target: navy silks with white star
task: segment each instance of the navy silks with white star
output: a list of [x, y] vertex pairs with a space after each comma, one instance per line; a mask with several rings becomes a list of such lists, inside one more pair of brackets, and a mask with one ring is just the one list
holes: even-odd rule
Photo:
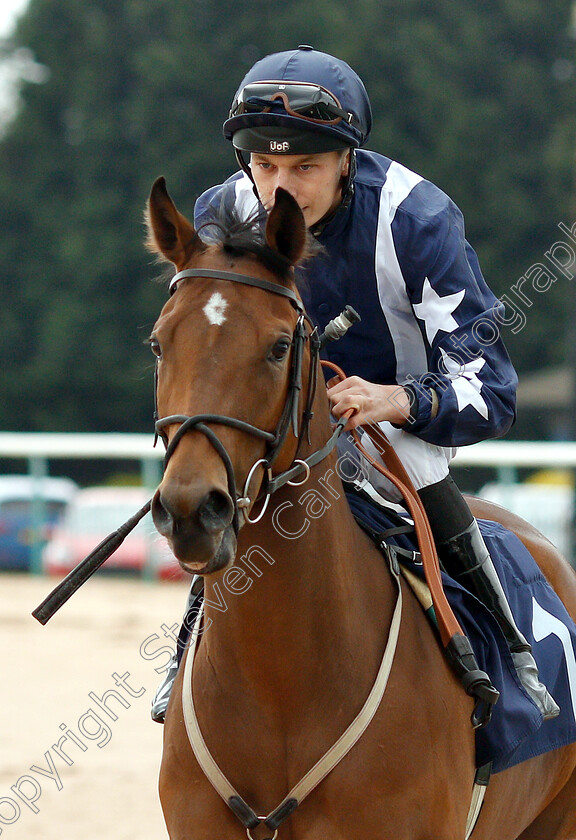
[[[347, 375], [356, 375], [377, 384], [411, 384], [418, 401], [417, 417], [407, 430], [428, 442], [449, 448], [503, 435], [513, 423], [517, 378], [501, 338], [502, 325], [497, 319], [503, 308], [483, 279], [476, 255], [465, 238], [462, 214], [444, 192], [405, 167], [373, 152], [359, 150], [354, 199], [349, 207], [338, 212], [317, 237], [326, 250], [304, 266], [301, 292], [308, 314], [321, 329], [350, 303], [363, 318], [339, 341], [326, 346], [325, 356], [341, 366]], [[195, 216], [196, 227], [233, 209], [243, 219], [258, 207], [250, 180], [239, 172], [221, 186], [210, 189], [197, 200]], [[431, 387], [439, 398], [437, 414], [432, 418]]]

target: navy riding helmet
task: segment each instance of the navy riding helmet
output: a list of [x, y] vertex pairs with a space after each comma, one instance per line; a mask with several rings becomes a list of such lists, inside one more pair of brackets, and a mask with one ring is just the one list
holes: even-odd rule
[[233, 101], [229, 116], [223, 126], [224, 137], [232, 142], [237, 152], [258, 152], [268, 154], [309, 154], [362, 146], [368, 138], [372, 123], [371, 107], [364, 84], [352, 68], [342, 60], [304, 45], [295, 50], [271, 54], [256, 63], [242, 81]]
[[234, 97], [228, 118], [223, 126], [225, 139], [232, 141], [238, 162], [253, 182], [252, 174], [243, 153], [258, 152], [262, 154], [316, 154], [348, 148], [352, 150], [348, 176], [342, 190], [342, 205], [346, 207], [352, 198], [356, 166], [354, 151], [367, 141], [372, 127], [372, 111], [364, 83], [346, 62], [302, 44], [298, 49], [268, 55], [256, 63], [243, 79]]

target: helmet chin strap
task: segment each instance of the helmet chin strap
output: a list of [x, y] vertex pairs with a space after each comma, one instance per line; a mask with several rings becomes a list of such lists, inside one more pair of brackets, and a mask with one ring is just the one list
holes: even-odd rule
[[354, 186], [357, 169], [357, 164], [356, 151], [354, 147], [350, 147], [349, 169], [342, 188], [342, 207], [348, 207], [354, 194]]
[[[309, 229], [314, 236], [319, 236], [326, 226], [336, 215], [340, 211], [350, 206], [354, 193], [354, 184], [357, 168], [355, 149], [352, 147], [349, 148], [350, 156], [348, 172], [343, 181], [342, 190], [342, 199], [338, 206], [317, 222]], [[250, 166], [244, 157], [242, 151], [234, 146], [234, 151], [236, 159], [241, 169], [247, 174], [253, 185], [253, 193], [260, 202], [260, 199]]]
[[240, 167], [247, 175], [251, 181], [253, 185], [253, 192], [257, 200], [262, 204], [257, 189], [252, 173], [251, 169], [244, 157], [242, 151], [234, 147], [234, 151], [236, 159]]
[[234, 148], [234, 153], [237, 161], [241, 169], [247, 174], [249, 178], [252, 182], [254, 186], [254, 192], [258, 200], [261, 200], [257, 192], [256, 187], [250, 166], [245, 159], [241, 150], [235, 147]]
[[354, 148], [350, 146], [350, 156], [348, 173], [343, 180], [342, 189], [342, 197], [340, 202], [334, 209], [330, 211], [310, 228], [311, 233], [316, 237], [320, 235], [327, 225], [334, 219], [336, 215], [350, 206], [354, 193], [354, 181], [357, 169], [356, 157]]

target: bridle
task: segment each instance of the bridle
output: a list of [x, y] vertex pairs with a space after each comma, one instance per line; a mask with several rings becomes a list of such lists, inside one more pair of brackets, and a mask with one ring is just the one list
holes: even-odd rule
[[[286, 484], [299, 485], [309, 478], [311, 468], [322, 460], [334, 449], [338, 438], [347, 421], [346, 416], [338, 422], [325, 445], [305, 459], [297, 458], [304, 436], [309, 437], [309, 425], [312, 418], [321, 341], [317, 330], [306, 313], [300, 299], [292, 290], [260, 278], [228, 271], [190, 268], [179, 272], [171, 280], [169, 293], [174, 294], [181, 279], [206, 277], [238, 283], [259, 288], [287, 299], [298, 314], [291, 342], [291, 354], [287, 396], [282, 413], [273, 432], [264, 430], [236, 418], [218, 414], [200, 414], [192, 416], [179, 414], [159, 418], [157, 405], [158, 361], [155, 373], [155, 432], [164, 442], [166, 449], [164, 469], [184, 436], [193, 429], [204, 434], [223, 461], [226, 470], [228, 490], [234, 506], [232, 525], [237, 535], [240, 525], [239, 511], [243, 509], [245, 521], [253, 523], [259, 521], [266, 509], [271, 495]], [[228, 452], [209, 424], [216, 424], [234, 428], [265, 441], [267, 445], [265, 456], [254, 463], [245, 480], [242, 493], [238, 493], [232, 462]], [[291, 426], [298, 441], [296, 454], [290, 467], [277, 475], [272, 476], [272, 467], [286, 440]], [[246, 511], [250, 504], [249, 487], [254, 474], [260, 466], [264, 472], [265, 478], [262, 493], [264, 501], [257, 517], [250, 519]], [[301, 423], [299, 417], [304, 347], [307, 339], [310, 343], [310, 357], [308, 383]], [[178, 424], [178, 428], [169, 441], [165, 431], [166, 427]]]
[[[298, 316], [292, 339], [288, 391], [282, 414], [274, 431], [263, 430], [245, 421], [219, 414], [175, 415], [159, 418], [157, 405], [158, 361], [155, 368], [154, 387], [155, 409], [154, 413], [156, 440], [159, 436], [166, 446], [165, 467], [184, 435], [193, 430], [203, 433], [220, 456], [226, 469], [228, 489], [234, 508], [232, 524], [237, 535], [240, 527], [239, 511], [243, 510], [244, 521], [256, 523], [263, 515], [272, 494], [286, 484], [302, 484], [309, 478], [311, 468], [325, 458], [335, 447], [339, 436], [347, 421], [347, 413], [340, 419], [324, 446], [304, 459], [296, 458], [305, 435], [310, 442], [309, 429], [315, 395], [317, 371], [320, 349], [326, 341], [340, 338], [359, 317], [350, 306], [327, 326], [321, 337], [304, 310], [303, 304], [292, 290], [266, 280], [236, 273], [197, 268], [178, 272], [172, 279], [170, 286], [171, 295], [175, 292], [180, 279], [204, 277], [226, 280], [260, 288], [266, 291], [287, 298], [296, 311]], [[104, 540], [62, 580], [33, 612], [34, 617], [43, 624], [82, 586], [119, 546], [138, 523], [151, 509], [151, 499], [126, 522]], [[252, 466], [244, 483], [242, 495], [237, 493], [232, 461], [224, 445], [208, 423], [232, 427], [265, 441], [267, 445], [266, 455]], [[290, 467], [277, 475], [272, 476], [272, 467], [286, 439], [291, 425], [298, 440], [295, 457]], [[260, 466], [266, 472], [261, 493], [265, 500], [257, 517], [251, 520], [245, 511], [252, 504], [248, 494], [250, 483], [255, 472]], [[304, 345], [307, 339], [310, 343], [310, 364], [307, 391], [300, 425], [299, 412]], [[166, 426], [178, 424], [178, 428], [170, 441], [165, 431]]]

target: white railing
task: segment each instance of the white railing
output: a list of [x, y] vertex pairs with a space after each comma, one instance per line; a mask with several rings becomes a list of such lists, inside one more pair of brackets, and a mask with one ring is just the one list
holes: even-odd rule
[[[31, 433], [5, 432], [0, 434], [0, 457], [11, 458], [42, 458], [46, 459], [73, 458], [159, 460], [163, 457], [163, 446], [153, 448], [153, 434], [99, 433]], [[501, 466], [528, 467], [576, 467], [576, 442], [488, 441], [460, 448], [453, 463], [457, 466], [491, 466], [497, 468]]]
[[533, 468], [546, 466], [555, 468], [570, 467], [576, 467], [576, 442], [488, 441], [469, 446], [460, 448], [453, 462], [455, 466], [491, 466], [496, 468], [503, 467], [528, 467]]
[[[161, 442], [155, 448], [153, 434], [97, 433], [32, 433], [0, 432], [0, 459], [27, 459], [29, 473], [37, 478], [48, 475], [50, 461], [61, 459], [85, 459], [138, 460], [140, 464], [143, 485], [152, 488], [158, 483], [160, 476], [160, 461], [165, 453]], [[509, 490], [505, 500], [494, 498], [514, 510], [515, 497], [512, 491], [516, 486], [517, 470], [523, 468], [576, 469], [576, 442], [488, 441], [459, 449], [453, 463], [455, 467], [493, 468], [496, 472], [496, 484]], [[557, 505], [553, 500], [554, 492], [549, 492], [548, 504], [541, 507], [555, 511], [547, 515], [550, 521], [548, 530], [539, 522], [534, 523], [569, 555], [571, 555], [572, 510], [571, 499], [560, 498]], [[531, 521], [535, 518], [522, 508], [515, 511]], [[569, 488], [565, 488], [564, 495], [572, 493]], [[540, 513], [545, 516], [543, 508]]]
[[31, 433], [5, 432], [0, 434], [0, 457], [13, 458], [43, 458], [48, 459], [59, 458], [132, 459], [143, 460], [148, 459], [157, 460], [163, 456], [163, 446], [153, 448], [153, 434], [97, 433]]

